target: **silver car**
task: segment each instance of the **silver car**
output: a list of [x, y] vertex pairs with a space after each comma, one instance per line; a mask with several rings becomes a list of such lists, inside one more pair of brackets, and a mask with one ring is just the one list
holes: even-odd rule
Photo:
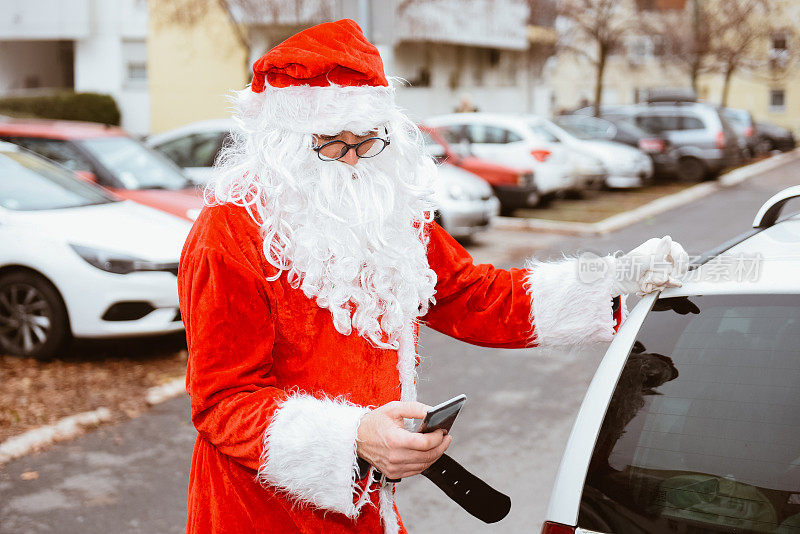
[[[680, 102], [657, 102], [624, 106], [601, 107], [601, 115], [613, 118], [625, 118], [647, 132], [664, 136], [678, 153], [677, 173], [679, 178], [686, 181], [698, 181], [705, 178], [713, 177], [726, 168], [736, 165], [741, 159], [739, 138], [734, 130], [716, 107], [703, 103], [679, 101]], [[591, 113], [589, 109], [585, 108], [579, 111], [585, 114]]]

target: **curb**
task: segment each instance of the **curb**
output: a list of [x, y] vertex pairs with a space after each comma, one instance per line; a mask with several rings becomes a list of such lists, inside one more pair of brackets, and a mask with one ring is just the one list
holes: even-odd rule
[[145, 399], [148, 405], [153, 405], [158, 404], [182, 394], [186, 394], [185, 383], [185, 377], [179, 377], [159, 386], [156, 386], [148, 389], [145, 395]]
[[70, 439], [82, 433], [85, 428], [97, 426], [101, 423], [111, 420], [111, 411], [104, 407], [95, 410], [65, 417], [53, 424], [39, 427], [28, 431], [20, 435], [8, 439], [0, 444], [0, 466], [9, 461], [39, 450], [53, 443]]
[[[86, 430], [97, 426], [112, 419], [112, 412], [104, 406], [94, 410], [65, 417], [52, 424], [35, 428], [17, 436], [12, 437], [0, 443], [0, 467], [12, 460], [41, 450], [54, 443], [71, 439], [80, 435]], [[186, 393], [185, 386], [185, 377], [179, 377], [159, 386], [149, 388], [145, 394], [145, 400], [148, 405], [155, 405]]]
[[590, 236], [605, 235], [655, 215], [684, 205], [723, 189], [735, 186], [759, 174], [767, 172], [800, 158], [800, 148], [754, 163], [735, 169], [720, 176], [716, 181], [701, 183], [674, 194], [659, 198], [632, 210], [609, 217], [595, 223], [569, 222], [532, 218], [496, 217], [492, 223], [493, 228], [501, 230], [541, 231], [571, 235]]

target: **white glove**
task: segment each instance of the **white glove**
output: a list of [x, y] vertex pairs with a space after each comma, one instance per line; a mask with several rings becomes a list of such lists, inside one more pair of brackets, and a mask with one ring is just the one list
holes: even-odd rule
[[678, 243], [673, 241], [669, 235], [661, 238], [651, 238], [625, 255], [614, 258], [612, 274], [612, 289], [614, 295], [635, 293], [640, 296], [670, 287], [681, 287], [680, 278], [686, 274], [689, 263], [689, 257], [682, 246]]

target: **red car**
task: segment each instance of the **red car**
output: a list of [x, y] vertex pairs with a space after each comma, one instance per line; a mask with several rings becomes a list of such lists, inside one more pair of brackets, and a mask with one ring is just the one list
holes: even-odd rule
[[448, 144], [435, 128], [420, 125], [429, 151], [438, 161], [454, 165], [479, 176], [491, 185], [501, 205], [501, 215], [509, 216], [515, 209], [535, 206], [539, 202], [540, 196], [534, 180], [534, 174], [532, 170], [523, 170], [498, 164], [481, 159], [471, 154], [468, 148], [462, 147], [454, 147]]
[[31, 119], [10, 119], [0, 121], [0, 139], [19, 145], [75, 171], [83, 179], [99, 184], [121, 198], [131, 200], [191, 220], [196, 217], [203, 204], [202, 194], [173, 162], [128, 135], [123, 129], [94, 123]]

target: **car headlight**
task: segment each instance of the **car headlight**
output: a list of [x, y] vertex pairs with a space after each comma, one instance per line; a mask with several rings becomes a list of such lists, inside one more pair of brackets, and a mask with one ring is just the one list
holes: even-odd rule
[[469, 200], [470, 196], [464, 187], [458, 184], [453, 184], [448, 187], [448, 194], [452, 200]]
[[80, 245], [70, 244], [69, 246], [85, 261], [95, 267], [104, 271], [119, 274], [127, 274], [138, 271], [169, 271], [177, 274], [177, 263], [162, 263], [149, 261], [134, 257], [123, 253], [108, 251]]

